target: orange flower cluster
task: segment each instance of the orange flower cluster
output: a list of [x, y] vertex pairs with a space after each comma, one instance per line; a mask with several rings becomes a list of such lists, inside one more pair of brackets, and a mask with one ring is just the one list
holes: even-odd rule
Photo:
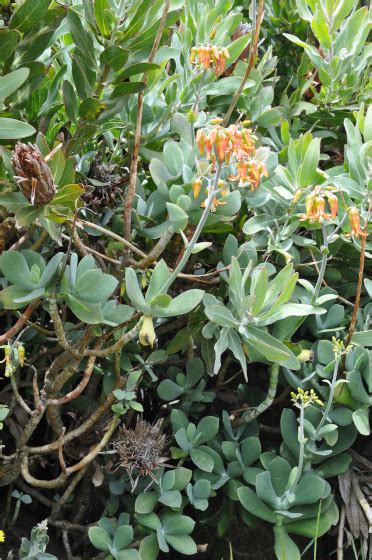
[[229, 52], [227, 48], [223, 47], [214, 46], [210, 44], [207, 44], [196, 47], [192, 47], [190, 55], [190, 62], [199, 66], [207, 70], [213, 67], [216, 75], [217, 76], [221, 75], [224, 72], [226, 61], [229, 57]]
[[205, 128], [197, 130], [196, 140], [200, 153], [206, 156], [208, 160], [214, 162], [216, 158], [220, 163], [224, 162], [228, 165], [235, 162], [237, 169], [237, 174], [229, 177], [229, 181], [239, 181], [239, 187], [250, 185], [252, 191], [257, 190], [262, 176], [268, 176], [268, 172], [265, 164], [255, 159], [256, 150], [255, 143], [256, 138], [252, 135], [251, 131], [242, 126], [230, 125], [227, 129], [218, 124], [213, 129], [209, 130]]
[[[301, 216], [300, 220], [308, 220], [312, 223], [317, 221], [321, 223], [325, 220], [335, 219], [338, 211], [338, 199], [334, 192], [334, 187], [326, 187], [316, 186], [312, 192], [306, 197], [306, 214]], [[327, 199], [329, 207], [330, 213], [326, 213], [326, 199]]]
[[[334, 194], [335, 188], [330, 186], [326, 187], [316, 186], [312, 192], [306, 197], [306, 213], [301, 216], [300, 221], [308, 220], [312, 223], [317, 222], [321, 223], [325, 220], [335, 219], [337, 217], [338, 209], [338, 197]], [[351, 235], [358, 237], [363, 233], [360, 222], [360, 216], [356, 207], [349, 207], [347, 210], [348, 219], [351, 226]], [[328, 203], [330, 213], [326, 213], [326, 198]]]
[[262, 176], [268, 177], [268, 172], [266, 166], [263, 162], [253, 159], [246, 161], [241, 161], [237, 163], [237, 175], [228, 177], [232, 181], [239, 181], [239, 186], [242, 187], [246, 186], [247, 183], [249, 183], [252, 191], [255, 192], [258, 188]]

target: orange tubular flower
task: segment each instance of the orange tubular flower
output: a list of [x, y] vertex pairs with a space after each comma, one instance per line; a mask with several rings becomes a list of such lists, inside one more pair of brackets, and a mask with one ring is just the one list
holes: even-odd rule
[[326, 214], [325, 211], [325, 199], [321, 196], [317, 196], [315, 200], [316, 214], [316, 219], [320, 221], [318, 222], [323, 222], [324, 219], [329, 219], [330, 215]]
[[193, 184], [193, 190], [194, 198], [197, 198], [200, 192], [202, 186], [202, 182], [200, 178], [195, 178]]
[[327, 196], [328, 201], [331, 212], [331, 215], [333, 219], [335, 219], [337, 215], [338, 209], [338, 199], [336, 195], [331, 192], [327, 192], [326, 196]]
[[215, 143], [217, 156], [220, 162], [221, 162], [226, 159], [227, 154], [227, 150], [229, 142], [229, 138], [228, 137], [222, 130], [218, 130], [216, 134], [216, 138]]
[[249, 174], [249, 179], [252, 191], [255, 192], [258, 188], [261, 178], [261, 174], [259, 165], [255, 162], [250, 165]]
[[348, 216], [349, 220], [352, 230], [351, 234], [357, 237], [362, 234], [362, 230], [360, 224], [360, 218], [358, 210], [354, 207], [352, 207], [348, 209]]
[[306, 198], [305, 201], [306, 209], [306, 213], [301, 216], [300, 219], [301, 221], [308, 220], [309, 218], [310, 222], [312, 222], [316, 220], [317, 215], [316, 198], [314, 193], [310, 193]]
[[199, 129], [196, 134], [196, 142], [198, 146], [199, 152], [203, 155], [206, 147], [206, 137], [204, 129]]

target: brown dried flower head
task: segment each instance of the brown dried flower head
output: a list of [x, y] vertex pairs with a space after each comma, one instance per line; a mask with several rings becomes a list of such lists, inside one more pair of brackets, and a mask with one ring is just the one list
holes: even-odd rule
[[119, 456], [118, 466], [126, 469], [131, 479], [134, 473], [139, 477], [144, 477], [148, 476], [155, 480], [154, 471], [164, 466], [167, 458], [162, 456], [167, 442], [167, 437], [161, 432], [161, 421], [151, 424], [141, 419], [137, 423], [135, 429], [120, 428], [119, 433], [113, 444], [115, 450]]
[[53, 197], [56, 191], [52, 174], [47, 164], [46, 160], [36, 146], [30, 143], [26, 144], [18, 142], [15, 147], [12, 158], [12, 163], [15, 174], [15, 178], [21, 190], [25, 196], [32, 204], [39, 205], [46, 205]]

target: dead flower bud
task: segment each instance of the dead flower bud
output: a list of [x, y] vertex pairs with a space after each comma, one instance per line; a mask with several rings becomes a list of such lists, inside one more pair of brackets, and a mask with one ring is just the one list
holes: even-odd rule
[[41, 206], [48, 204], [55, 194], [56, 190], [52, 174], [45, 160], [36, 145], [30, 144], [25, 144], [18, 142], [15, 147], [12, 158], [12, 163], [15, 174], [15, 178], [21, 190], [27, 199], [33, 204]]
[[154, 471], [164, 466], [167, 458], [163, 456], [167, 442], [167, 437], [161, 432], [161, 420], [151, 424], [141, 419], [137, 423], [135, 429], [120, 428], [117, 436], [113, 444], [114, 449], [119, 456], [118, 467], [124, 468], [132, 479], [133, 474], [137, 474], [137, 478], [149, 476], [156, 481], [155, 475]]

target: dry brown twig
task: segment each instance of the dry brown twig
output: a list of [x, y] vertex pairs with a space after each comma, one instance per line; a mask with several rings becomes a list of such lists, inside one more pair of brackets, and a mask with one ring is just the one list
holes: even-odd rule
[[30, 304], [23, 313], [16, 323], [9, 329], [4, 334], [0, 335], [0, 344], [6, 342], [19, 333], [29, 319], [33, 311], [41, 304], [41, 300], [37, 300]]
[[[138, 95], [136, 125], [134, 137], [134, 145], [131, 159], [129, 181], [124, 204], [124, 238], [128, 241], [131, 235], [131, 215], [135, 192], [137, 179], [139, 151], [140, 145], [142, 124], [143, 102], [144, 92], [142, 90]], [[165, 0], [163, 11], [158, 30], [151, 52], [148, 59], [148, 64], [153, 62], [162, 37], [166, 22], [170, 3], [170, 0]], [[145, 73], [142, 81], [146, 86], [147, 80], [147, 73]]]
[[247, 67], [238, 90], [235, 93], [222, 123], [222, 126], [226, 126], [237, 103], [243, 91], [246, 82], [252, 70], [254, 65], [258, 47], [261, 23], [262, 21], [264, 9], [264, 0], [259, 0], [257, 14], [256, 23], [254, 31], [253, 39], [250, 51]]

